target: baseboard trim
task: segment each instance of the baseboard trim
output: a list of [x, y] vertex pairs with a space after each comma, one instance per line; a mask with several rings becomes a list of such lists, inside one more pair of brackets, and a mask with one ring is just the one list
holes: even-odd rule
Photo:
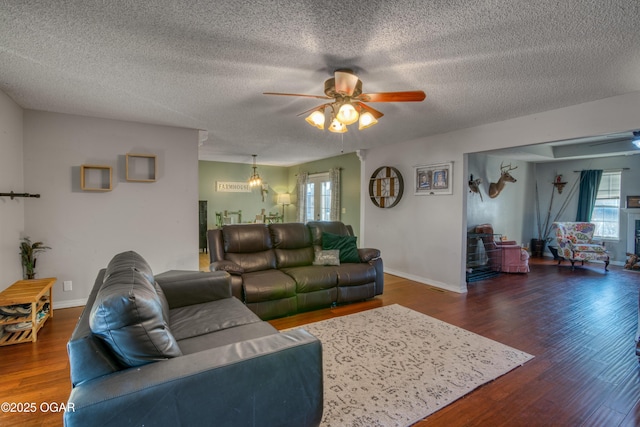
[[54, 301], [53, 308], [56, 309], [61, 309], [66, 308], [77, 307], [86, 305], [87, 299], [78, 299], [76, 300]]
[[440, 282], [435, 280], [414, 275], [404, 272], [386, 268], [384, 268], [384, 272], [392, 275], [400, 277], [420, 283], [454, 292], [459, 293], [467, 293], [466, 284], [464, 284], [464, 288], [457, 286]]

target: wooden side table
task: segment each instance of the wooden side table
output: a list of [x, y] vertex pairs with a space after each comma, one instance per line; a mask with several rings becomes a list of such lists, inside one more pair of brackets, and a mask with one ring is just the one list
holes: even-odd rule
[[[57, 278], [44, 278], [42, 279], [35, 279], [18, 281], [0, 293], [0, 306], [4, 307], [8, 306], [30, 304], [31, 308], [30, 314], [22, 316], [10, 316], [0, 315], [0, 326], [5, 327], [12, 324], [16, 324], [24, 322], [31, 322], [31, 328], [14, 332], [5, 332], [0, 338], [0, 346], [10, 345], [25, 342], [37, 342], [37, 334], [48, 318], [53, 316], [52, 286], [56, 282]], [[49, 310], [45, 312], [43, 317], [38, 321], [38, 312], [44, 309], [45, 304], [49, 304]]]

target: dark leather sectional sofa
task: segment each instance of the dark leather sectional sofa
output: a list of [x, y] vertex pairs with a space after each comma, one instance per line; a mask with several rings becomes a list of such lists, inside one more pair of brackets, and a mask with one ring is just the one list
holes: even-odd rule
[[321, 421], [323, 405], [322, 350], [320, 341], [302, 329], [280, 333], [268, 323], [261, 320], [241, 302], [232, 297], [230, 276], [224, 272], [196, 272], [172, 271], [154, 276], [147, 262], [135, 252], [125, 252], [114, 257], [107, 267], [99, 272], [84, 310], [68, 343], [72, 388], [64, 418], [65, 426], [198, 426], [202, 425], [233, 426], [265, 425], [276, 426], [317, 426]]
[[225, 271], [231, 274], [232, 293], [263, 320], [285, 316], [300, 312], [338, 304], [364, 300], [382, 294], [384, 285], [383, 266], [379, 249], [358, 248], [356, 259], [336, 265], [314, 265], [315, 257], [323, 248], [323, 232], [331, 236], [353, 237], [352, 228], [339, 221], [326, 222], [315, 221], [310, 223], [254, 224], [227, 225], [208, 231], [209, 251], [212, 271]]

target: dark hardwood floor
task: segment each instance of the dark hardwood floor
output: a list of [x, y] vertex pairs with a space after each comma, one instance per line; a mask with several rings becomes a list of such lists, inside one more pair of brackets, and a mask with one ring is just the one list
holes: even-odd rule
[[[568, 263], [557, 267], [552, 260], [532, 259], [532, 272], [528, 274], [504, 274], [492, 279], [470, 284], [468, 294], [456, 294], [387, 274], [384, 294], [369, 301], [310, 312], [271, 321], [275, 327], [282, 329], [391, 304], [399, 304], [532, 354], [535, 358], [511, 372], [487, 384], [415, 425], [419, 427], [437, 426], [640, 426], [640, 374], [634, 341], [638, 318], [638, 289], [640, 274], [614, 266], [605, 275], [602, 264], [591, 264], [571, 270]], [[70, 389], [66, 343], [82, 308], [60, 309], [41, 331], [37, 343], [0, 347], [0, 402], [46, 403], [66, 402]], [[0, 413], [0, 426], [49, 426], [62, 425], [61, 413], [44, 412], [39, 409], [34, 413]], [[206, 255], [201, 255], [201, 267], [207, 269]]]

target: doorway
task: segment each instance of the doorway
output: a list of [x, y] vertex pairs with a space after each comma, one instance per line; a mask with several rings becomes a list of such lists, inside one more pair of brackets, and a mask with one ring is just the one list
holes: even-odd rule
[[312, 220], [319, 221], [330, 221], [331, 205], [331, 196], [332, 190], [329, 172], [310, 175], [306, 187], [306, 221]]

